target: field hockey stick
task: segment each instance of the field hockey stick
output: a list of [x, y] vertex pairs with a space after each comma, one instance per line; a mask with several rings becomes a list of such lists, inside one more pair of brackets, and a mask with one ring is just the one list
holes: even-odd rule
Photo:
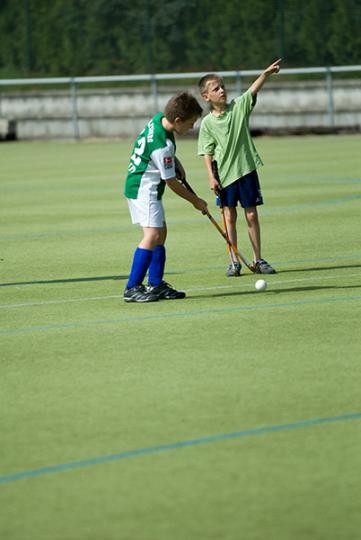
[[[223, 228], [227, 237], [227, 240], [230, 241], [230, 237], [229, 234], [226, 220], [220, 192], [218, 189], [215, 189], [215, 193], [218, 198], [221, 214], [222, 218]], [[227, 248], [233, 269], [235, 269], [235, 263], [237, 259], [240, 264], [239, 260], [234, 252], [232, 246], [231, 248], [228, 242]], [[219, 181], [219, 177], [217, 163], [214, 159], [211, 164], [213, 174], [215, 178]]]
[[234, 252], [233, 247], [231, 247], [231, 243], [229, 234], [226, 220], [224, 210], [222, 203], [220, 194], [218, 190], [215, 190], [215, 194], [217, 195], [219, 201], [221, 214], [222, 218], [223, 227], [227, 240], [227, 248], [230, 258], [233, 269], [235, 269], [235, 260], [238, 260], [239, 264], [241, 262], [238, 258]]
[[237, 259], [241, 265], [243, 261], [243, 263], [252, 273], [256, 272], [254, 268], [245, 257], [241, 252], [239, 252], [238, 248], [233, 244], [231, 242], [224, 231], [210, 213], [207, 210], [206, 214], [209, 219], [219, 232], [225, 240]]
[[[205, 214], [221, 235], [224, 238], [228, 245], [233, 251], [239, 262], [242, 263], [253, 273], [256, 272], [254, 268], [248, 261], [239, 251], [236, 246], [232, 244], [224, 231], [213, 217], [208, 210], [205, 213]], [[192, 193], [197, 196], [195, 192], [190, 185], [183, 174], [182, 177], [177, 176], [177, 180], [187, 189]]]
[[[220, 209], [222, 218], [223, 228], [227, 238], [230, 243], [230, 238], [226, 221], [224, 210], [219, 192], [218, 193], [216, 192], [220, 202]], [[240, 262], [237, 258], [236, 254], [234, 252], [233, 247], [231, 247], [228, 243], [227, 247], [231, 262], [233, 269], [235, 269], [235, 259], [237, 259], [239, 263]]]

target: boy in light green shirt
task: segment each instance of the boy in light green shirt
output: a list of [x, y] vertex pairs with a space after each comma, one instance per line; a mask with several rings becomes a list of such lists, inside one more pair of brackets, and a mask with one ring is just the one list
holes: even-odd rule
[[[263, 204], [262, 196], [257, 172], [257, 168], [262, 165], [262, 161], [257, 152], [250, 133], [249, 124], [249, 118], [256, 101], [257, 94], [270, 75], [278, 72], [280, 68], [280, 59], [272, 64], [258, 77], [244, 94], [227, 103], [227, 95], [223, 79], [215, 74], [209, 74], [201, 78], [199, 82], [199, 89], [203, 99], [211, 105], [211, 111], [202, 121], [199, 134], [198, 147], [198, 154], [203, 155], [207, 171], [210, 188], [218, 195], [217, 202], [223, 209], [226, 229], [231, 243], [237, 247], [237, 231], [236, 226], [238, 201], [243, 207], [253, 254], [254, 266], [256, 273], [267, 274], [276, 273], [271, 265], [261, 257], [261, 237], [257, 206]], [[232, 260], [227, 271], [227, 276], [239, 276], [241, 268], [237, 260]]]

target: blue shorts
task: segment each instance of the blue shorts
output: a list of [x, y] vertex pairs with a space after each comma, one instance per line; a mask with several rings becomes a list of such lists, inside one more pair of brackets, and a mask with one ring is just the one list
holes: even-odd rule
[[263, 200], [258, 175], [256, 170], [254, 170], [234, 182], [221, 190], [219, 196], [217, 196], [216, 201], [217, 206], [228, 207], [237, 207], [239, 201], [242, 208], [248, 208], [257, 206], [263, 204]]

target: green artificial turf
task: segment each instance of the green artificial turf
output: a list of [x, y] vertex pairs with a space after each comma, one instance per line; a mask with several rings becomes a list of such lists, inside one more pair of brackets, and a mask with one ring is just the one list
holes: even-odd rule
[[[141, 236], [140, 229], [131, 225], [122, 189], [132, 141], [4, 143], [0, 145], [1, 234], [0, 327], [0, 537], [5, 540], [356, 540], [360, 539], [361, 465], [360, 331], [361, 269], [360, 228], [361, 136], [258, 138], [255, 143], [266, 165], [259, 171], [266, 205], [260, 209], [264, 257], [275, 266], [279, 273], [267, 277], [267, 292], [255, 292], [256, 276], [244, 269], [240, 278], [225, 278], [228, 256], [224, 241], [209, 220], [168, 190], [164, 198], [168, 227], [166, 280], [188, 294], [186, 300], [158, 302], [146, 305], [124, 304], [122, 296], [135, 247]], [[178, 138], [178, 154], [188, 171], [188, 180], [200, 196], [208, 200], [211, 213], [219, 219], [194, 140]], [[243, 216], [239, 214], [239, 248], [251, 257]]]

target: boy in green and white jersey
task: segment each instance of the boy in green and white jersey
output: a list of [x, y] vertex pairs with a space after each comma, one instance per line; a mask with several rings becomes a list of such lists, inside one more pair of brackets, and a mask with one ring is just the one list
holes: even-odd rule
[[[199, 133], [198, 148], [198, 154], [204, 156], [210, 188], [218, 195], [217, 204], [223, 208], [226, 226], [230, 241], [233, 245], [237, 246], [237, 206], [239, 202], [243, 208], [253, 252], [254, 269], [256, 273], [267, 274], [276, 273], [271, 265], [261, 257], [261, 237], [257, 206], [264, 204], [257, 172], [257, 168], [262, 165], [262, 161], [258, 154], [252, 139], [249, 128], [249, 118], [255, 104], [258, 92], [269, 77], [280, 70], [280, 59], [266, 68], [245, 93], [228, 103], [226, 90], [223, 79], [216, 74], [207, 74], [199, 80], [199, 89], [203, 99], [212, 106], [210, 113], [203, 118]], [[239, 276], [241, 267], [238, 261], [232, 261], [227, 270], [226, 276]]]
[[[124, 301], [129, 302], [148, 302], [163, 299], [179, 299], [185, 297], [185, 293], [177, 291], [163, 280], [166, 255], [164, 246], [167, 234], [164, 209], [162, 202], [162, 197], [166, 185], [172, 189], [175, 193], [189, 202], [199, 211], [205, 212], [208, 204], [189, 191], [177, 181], [175, 172], [176, 160], [178, 168], [183, 168], [175, 156], [176, 148], [174, 133], [181, 135], [191, 129], [202, 113], [202, 109], [196, 99], [190, 93], [184, 92], [171, 98], [168, 102], [163, 113], [156, 114], [136, 139], [128, 168], [124, 191], [127, 201], [133, 224], [139, 224], [143, 229], [143, 237], [135, 251], [130, 275], [124, 293]], [[148, 287], [144, 286], [143, 281], [148, 271]]]

